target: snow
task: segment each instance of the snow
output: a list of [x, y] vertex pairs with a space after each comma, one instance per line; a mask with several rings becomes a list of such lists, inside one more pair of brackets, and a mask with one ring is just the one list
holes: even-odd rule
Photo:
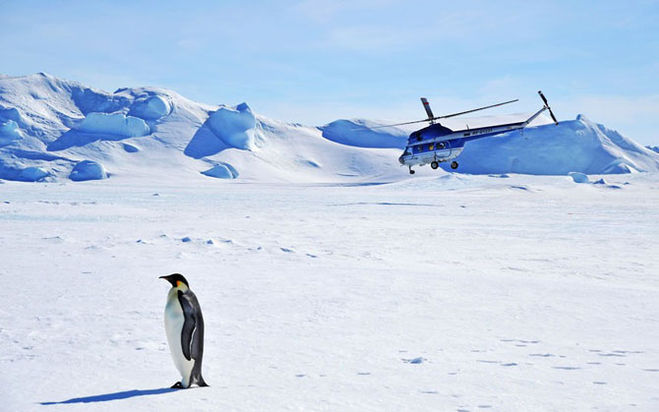
[[[39, 183], [4, 182], [0, 191], [0, 280], [4, 288], [0, 315], [0, 358], [3, 410], [178, 410], [182, 404], [191, 410], [588, 410], [657, 410], [659, 379], [659, 260], [655, 244], [659, 234], [659, 174], [606, 175], [608, 185], [576, 184], [566, 176], [440, 174], [377, 185], [280, 183], [211, 179], [198, 173], [178, 179], [119, 174], [106, 181]], [[168, 286], [158, 275], [183, 272], [202, 305], [206, 325], [204, 375], [211, 387], [179, 391], [167, 389], [179, 378], [169, 355], [162, 319]]]

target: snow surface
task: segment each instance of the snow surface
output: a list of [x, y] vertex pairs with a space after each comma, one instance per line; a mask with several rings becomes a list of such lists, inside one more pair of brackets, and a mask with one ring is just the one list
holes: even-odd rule
[[[209, 178], [198, 173], [166, 179], [122, 174], [105, 181], [41, 183], [4, 182], [0, 187], [0, 277], [3, 287], [0, 328], [2, 411], [87, 410], [212, 410], [526, 410], [659, 410], [659, 382], [659, 174], [607, 175], [604, 184], [575, 184], [569, 176], [465, 175], [440, 173], [383, 185], [248, 183]], [[169, 285], [157, 276], [174, 272], [185, 273], [203, 308], [206, 325], [204, 375], [211, 387], [176, 391], [167, 388], [179, 378], [168, 351], [162, 318]]]
[[[120, 89], [110, 93], [41, 73], [22, 77], [0, 76], [0, 179], [66, 181], [77, 163], [84, 160], [95, 161], [112, 176], [104, 183], [111, 184], [117, 176], [147, 177], [168, 180], [183, 176], [191, 178], [220, 165], [233, 169], [232, 175], [242, 182], [313, 182], [336, 183], [392, 182], [408, 179], [407, 170], [396, 161], [411, 128], [373, 128], [384, 123], [365, 120], [338, 120], [319, 128], [281, 122], [255, 114], [245, 102], [236, 106], [203, 104], [191, 101], [170, 90], [150, 87]], [[570, 172], [591, 174], [647, 172], [659, 171], [659, 154], [606, 127], [580, 116], [575, 120], [562, 121], [559, 126], [541, 125], [512, 133], [468, 143], [459, 159], [461, 173], [484, 174], [516, 173], [566, 175]], [[458, 129], [524, 119], [526, 114], [492, 117], [447, 119], [446, 126]], [[426, 168], [414, 177], [433, 174]], [[210, 172], [205, 175], [210, 183], [214, 173]]]

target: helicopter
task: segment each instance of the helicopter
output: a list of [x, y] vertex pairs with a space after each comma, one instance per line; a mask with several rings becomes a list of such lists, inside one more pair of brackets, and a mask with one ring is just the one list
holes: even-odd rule
[[473, 140], [489, 137], [524, 128], [545, 111], [549, 111], [554, 124], [559, 125], [542, 91], [537, 91], [544, 104], [542, 108], [524, 121], [519, 122], [493, 125], [469, 129], [453, 130], [441, 125], [437, 120], [453, 117], [517, 102], [517, 99], [456, 113], [439, 116], [434, 116], [428, 101], [425, 97], [421, 97], [421, 101], [428, 117], [427, 119], [374, 127], [376, 128], [391, 127], [426, 122], [430, 122], [429, 126], [415, 131], [410, 134], [407, 144], [403, 153], [399, 158], [401, 165], [408, 166], [410, 174], [414, 174], [413, 166], [422, 166], [429, 163], [432, 169], [438, 169], [439, 163], [451, 161], [450, 166], [454, 171], [459, 165], [455, 159], [460, 155], [466, 143]]

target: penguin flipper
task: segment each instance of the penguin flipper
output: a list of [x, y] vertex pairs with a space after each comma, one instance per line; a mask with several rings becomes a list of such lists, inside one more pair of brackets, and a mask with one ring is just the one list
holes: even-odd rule
[[188, 360], [192, 360], [192, 346], [193, 338], [197, 322], [196, 321], [197, 315], [193, 305], [190, 299], [189, 293], [183, 293], [182, 291], [178, 291], [178, 299], [184, 313], [184, 322], [181, 333], [181, 346], [184, 357]]

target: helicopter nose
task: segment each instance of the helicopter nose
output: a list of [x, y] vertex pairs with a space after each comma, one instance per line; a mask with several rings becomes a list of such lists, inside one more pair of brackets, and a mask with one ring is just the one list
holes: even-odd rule
[[398, 159], [400, 164], [404, 164], [404, 162], [403, 155], [401, 155]]

